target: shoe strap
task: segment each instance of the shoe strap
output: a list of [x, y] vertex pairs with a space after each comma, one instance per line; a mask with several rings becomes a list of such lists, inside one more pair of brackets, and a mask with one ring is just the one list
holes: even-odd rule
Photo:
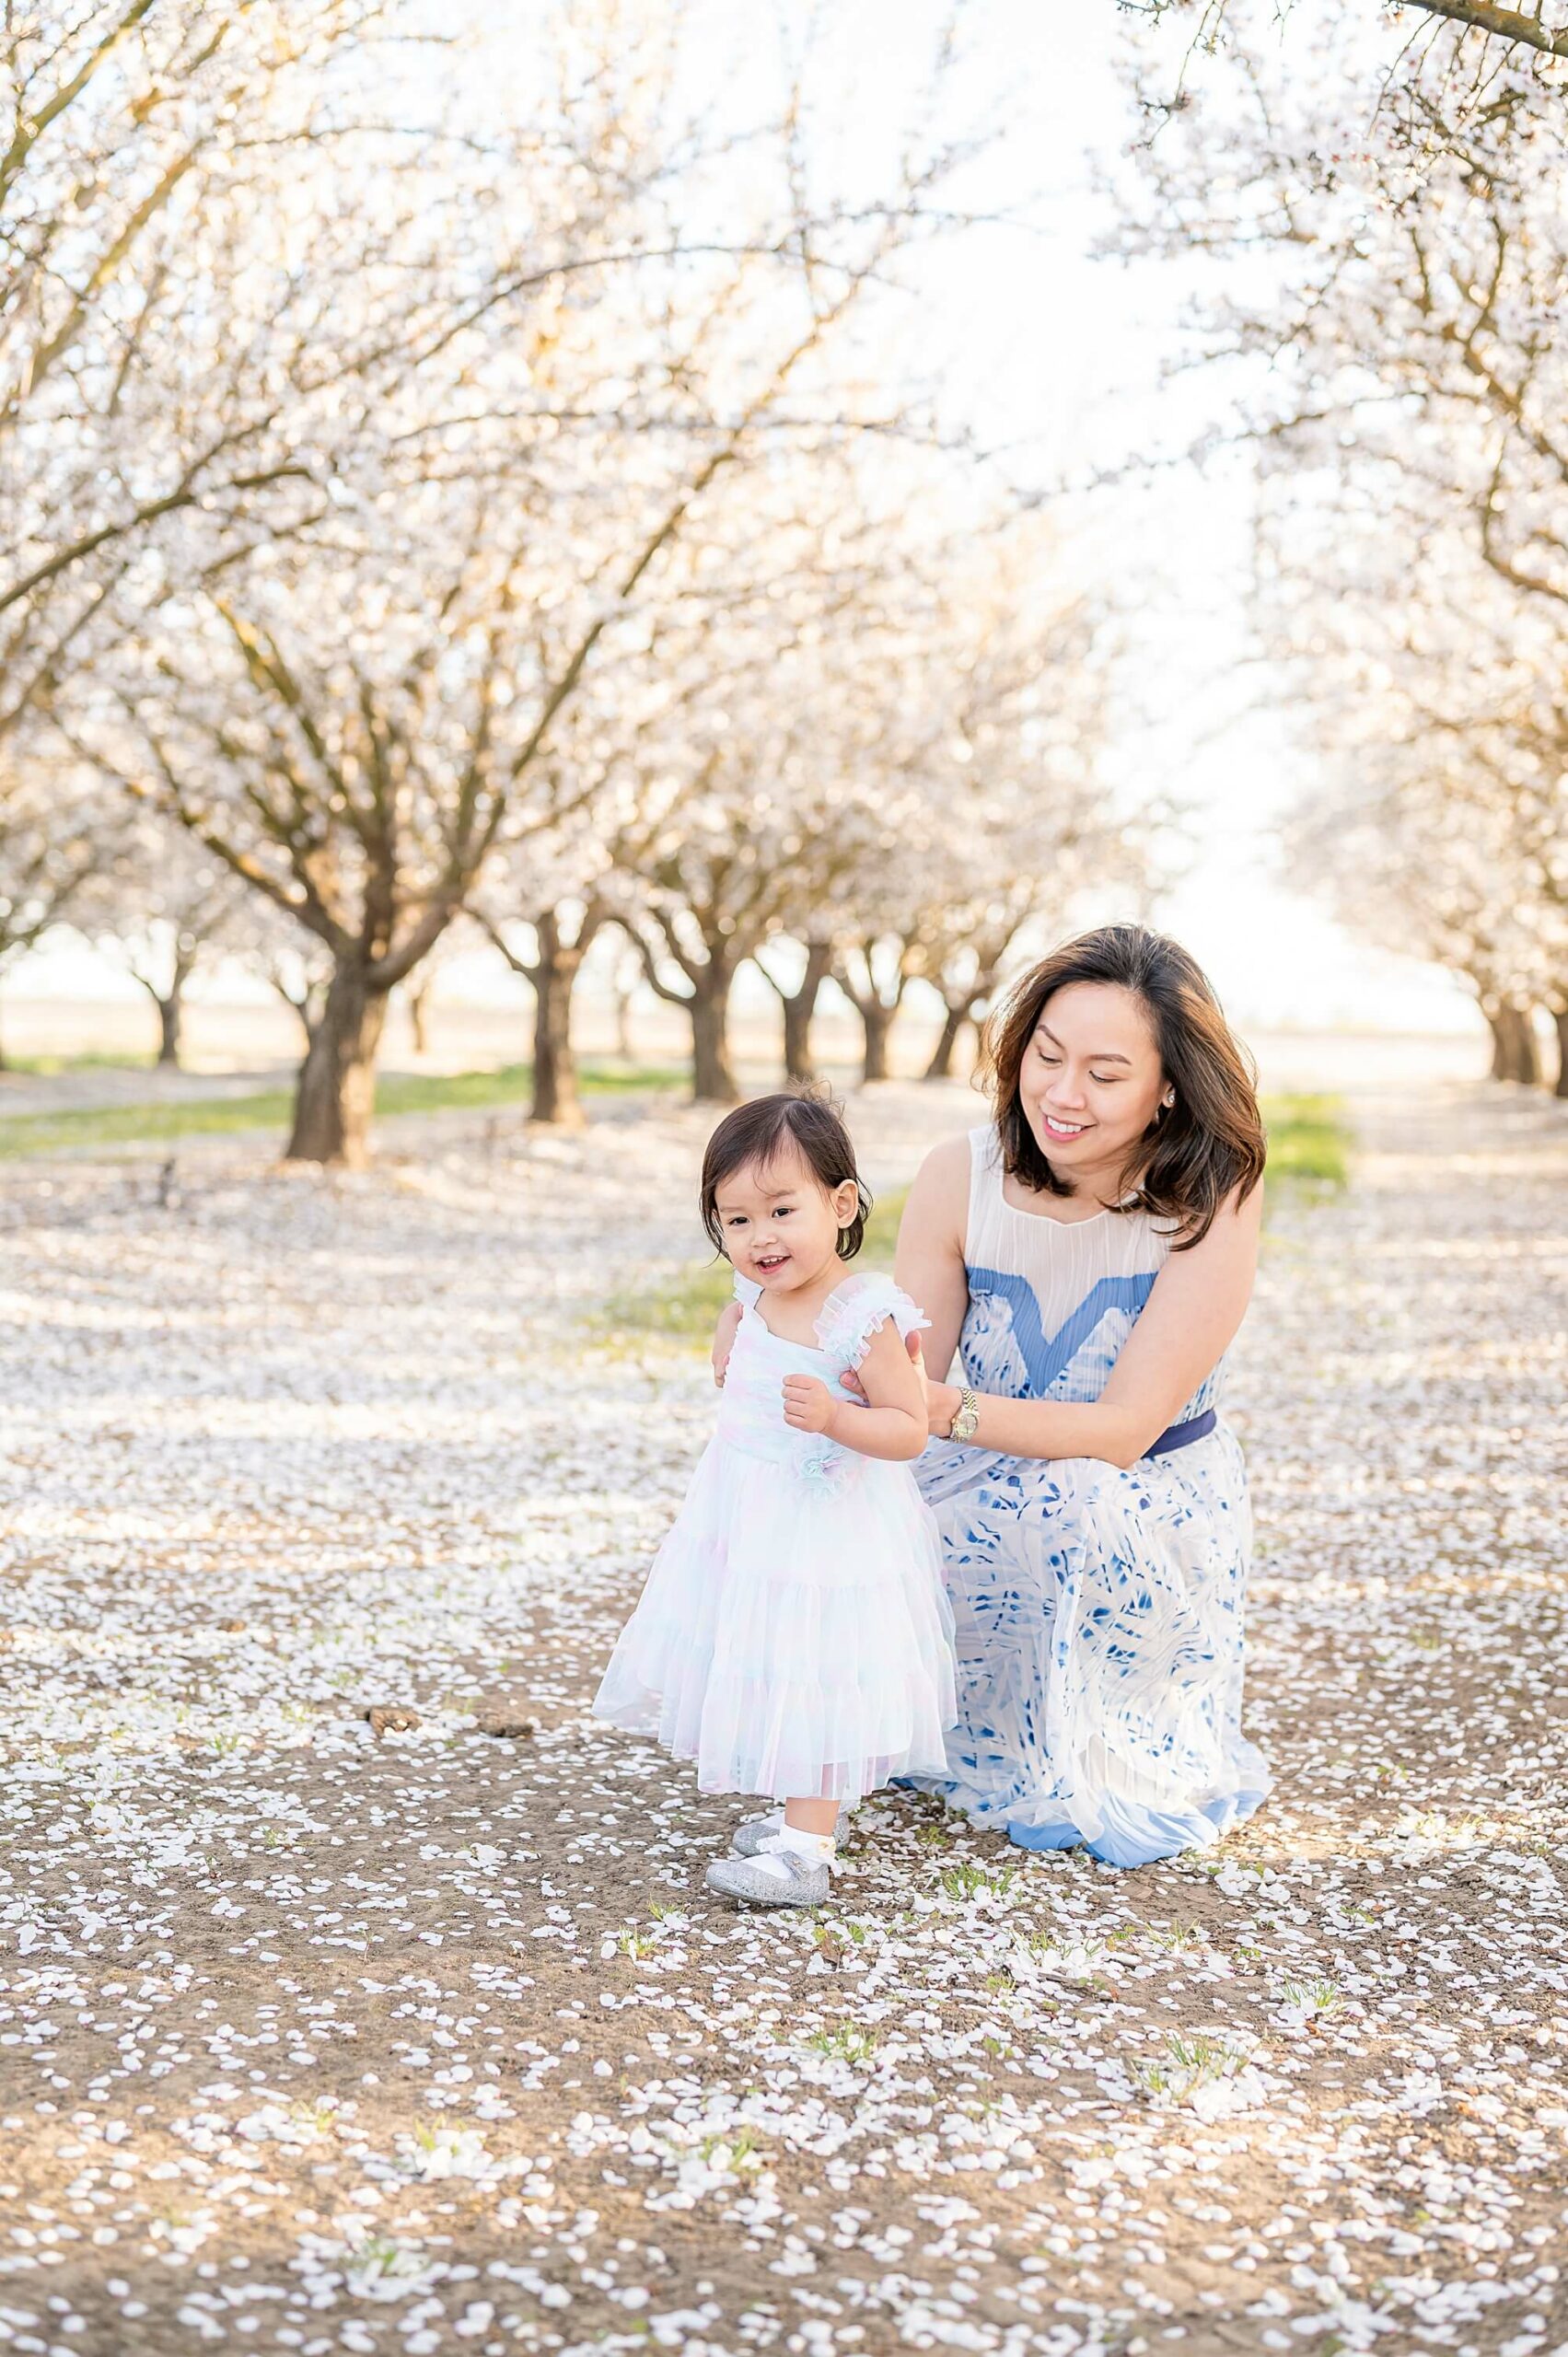
[[823, 1865], [832, 1872], [836, 1863], [836, 1843], [832, 1836], [816, 1836], [801, 1833], [786, 1826], [768, 1839], [766, 1846], [770, 1854], [798, 1860], [806, 1866]]

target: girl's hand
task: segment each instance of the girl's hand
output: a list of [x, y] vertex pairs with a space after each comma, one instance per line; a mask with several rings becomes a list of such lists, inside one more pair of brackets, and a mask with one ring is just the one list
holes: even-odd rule
[[783, 1396], [785, 1422], [794, 1429], [816, 1434], [828, 1431], [835, 1403], [833, 1395], [819, 1378], [796, 1374], [784, 1379]]

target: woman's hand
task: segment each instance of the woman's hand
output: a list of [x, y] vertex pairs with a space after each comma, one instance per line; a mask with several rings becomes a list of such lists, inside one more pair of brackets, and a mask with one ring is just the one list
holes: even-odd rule
[[829, 1428], [836, 1402], [828, 1387], [819, 1379], [810, 1376], [796, 1375], [784, 1377], [783, 1387], [784, 1410], [786, 1423], [794, 1429], [815, 1434], [825, 1433]]
[[711, 1355], [711, 1362], [715, 1386], [722, 1388], [725, 1383], [727, 1364], [739, 1325], [741, 1313], [740, 1305], [732, 1302], [726, 1305], [717, 1322]]
[[961, 1402], [961, 1393], [958, 1388], [946, 1384], [929, 1384], [925, 1386], [928, 1429], [933, 1436], [945, 1439], [949, 1436], [954, 1418]]
[[[929, 1396], [933, 1388], [925, 1370], [919, 1330], [910, 1332], [905, 1339], [906, 1353], [920, 1379], [923, 1395]], [[865, 1402], [866, 1395], [855, 1373], [852, 1370], [844, 1373], [841, 1379], [843, 1388]], [[948, 1386], [934, 1387], [937, 1391], [948, 1391]]]
[[[906, 1351], [920, 1378], [928, 1431], [933, 1436], [945, 1439], [949, 1436], [952, 1422], [961, 1402], [961, 1392], [957, 1387], [931, 1381], [924, 1367], [919, 1331], [913, 1331], [906, 1339]], [[842, 1377], [843, 1387], [864, 1400], [865, 1394], [854, 1373], [851, 1370]]]

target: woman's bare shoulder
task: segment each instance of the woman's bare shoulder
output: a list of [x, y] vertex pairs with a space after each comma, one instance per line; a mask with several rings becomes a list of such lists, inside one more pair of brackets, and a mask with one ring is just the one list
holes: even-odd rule
[[960, 1213], [967, 1210], [971, 1162], [970, 1140], [966, 1132], [942, 1141], [925, 1155], [912, 1186], [910, 1199], [928, 1215], [947, 1209]]
[[940, 1183], [960, 1177], [967, 1182], [970, 1175], [971, 1157], [970, 1138], [969, 1132], [961, 1132], [944, 1140], [929, 1150], [920, 1166], [918, 1177]]

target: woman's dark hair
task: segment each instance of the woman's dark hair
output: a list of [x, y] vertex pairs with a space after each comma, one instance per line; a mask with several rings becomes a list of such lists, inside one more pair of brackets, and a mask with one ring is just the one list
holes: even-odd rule
[[1179, 1249], [1190, 1248], [1206, 1235], [1221, 1205], [1236, 1190], [1244, 1200], [1262, 1177], [1267, 1144], [1257, 1102], [1255, 1067], [1233, 1036], [1205, 975], [1188, 953], [1166, 935], [1139, 925], [1109, 925], [1084, 934], [1062, 946], [1022, 976], [985, 1028], [981, 1070], [992, 1098], [1005, 1170], [1031, 1190], [1060, 1195], [1072, 1191], [1055, 1174], [1025, 1116], [1018, 1086], [1022, 1061], [1047, 1003], [1057, 992], [1077, 983], [1114, 984], [1132, 993], [1144, 1007], [1154, 1033], [1165, 1081], [1174, 1091], [1174, 1103], [1156, 1115], [1130, 1158], [1121, 1187], [1136, 1190], [1116, 1209], [1141, 1209], [1175, 1222]]
[[860, 1250], [874, 1200], [856, 1170], [853, 1144], [839, 1109], [826, 1094], [807, 1090], [768, 1095], [745, 1103], [722, 1120], [707, 1142], [701, 1176], [700, 1204], [703, 1225], [717, 1252], [725, 1251], [716, 1205], [717, 1190], [728, 1177], [750, 1163], [767, 1167], [793, 1142], [825, 1190], [830, 1193], [849, 1180], [856, 1186], [859, 1204], [854, 1218], [839, 1232], [837, 1249], [840, 1259], [852, 1260]]

